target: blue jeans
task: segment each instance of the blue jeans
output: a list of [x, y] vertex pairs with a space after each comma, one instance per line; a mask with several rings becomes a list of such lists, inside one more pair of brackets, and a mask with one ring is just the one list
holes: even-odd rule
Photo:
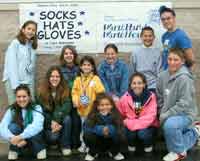
[[142, 141], [144, 146], [147, 147], [152, 145], [153, 143], [153, 137], [156, 130], [156, 128], [152, 127], [150, 127], [148, 128], [135, 131], [130, 131], [130, 130], [126, 128], [125, 131], [128, 142], [128, 145], [131, 146], [135, 146], [136, 142], [137, 138], [138, 139]]
[[188, 150], [193, 147], [193, 146], [196, 142], [198, 138], [198, 136], [196, 132], [193, 128], [190, 128], [192, 122], [188, 117], [184, 115], [179, 115], [181, 116], [173, 116], [168, 118], [164, 123], [162, 128], [163, 128], [165, 140], [166, 140], [167, 148], [169, 152], [181, 153]]
[[71, 146], [71, 124], [72, 126], [71, 118], [70, 116], [66, 116], [63, 120], [62, 125], [62, 129], [58, 132], [52, 133], [50, 129], [45, 130], [46, 141], [50, 144], [55, 144], [59, 143], [60, 144], [62, 148], [70, 148]]
[[[28, 147], [33, 150], [33, 154], [35, 155], [42, 150], [45, 149], [45, 144], [43, 140], [42, 133], [41, 131], [40, 133], [28, 139], [26, 139], [27, 143], [28, 144], [24, 147], [20, 148], [16, 146], [11, 144], [10, 146], [10, 150], [14, 151], [18, 153], [20, 153], [22, 149], [28, 146]], [[22, 133], [23, 131], [24, 130], [15, 123], [10, 123], [12, 124], [9, 124], [8, 128], [14, 135], [18, 135]]]

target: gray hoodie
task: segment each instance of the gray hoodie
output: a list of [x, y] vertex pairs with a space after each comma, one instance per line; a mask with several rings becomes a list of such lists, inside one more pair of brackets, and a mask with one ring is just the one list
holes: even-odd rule
[[189, 70], [184, 66], [182, 66], [174, 75], [170, 75], [168, 70], [165, 71], [160, 74], [158, 78], [157, 86], [156, 90], [158, 99], [158, 104], [160, 115], [160, 120], [161, 124], [170, 116], [184, 115], [188, 116], [193, 122], [196, 118], [197, 114], [197, 107], [195, 97], [195, 93], [194, 82], [193, 77]]

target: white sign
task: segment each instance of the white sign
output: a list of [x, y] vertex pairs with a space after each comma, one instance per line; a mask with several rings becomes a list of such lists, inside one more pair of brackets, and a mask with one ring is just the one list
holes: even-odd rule
[[62, 3], [20, 4], [20, 22], [21, 26], [25, 21], [32, 19], [38, 23], [39, 52], [48, 54], [54, 52], [60, 51], [63, 45], [75, 45], [79, 53], [95, 53], [102, 52], [106, 44], [111, 42], [116, 44], [121, 52], [130, 52], [134, 46], [141, 43], [139, 36], [142, 28], [145, 26], [151, 26], [155, 31], [157, 39], [156, 40], [156, 45], [160, 45], [160, 38], [164, 30], [161, 25], [158, 11], [159, 7], [163, 5], [171, 7], [171, 2], [111, 2], [81, 3]]

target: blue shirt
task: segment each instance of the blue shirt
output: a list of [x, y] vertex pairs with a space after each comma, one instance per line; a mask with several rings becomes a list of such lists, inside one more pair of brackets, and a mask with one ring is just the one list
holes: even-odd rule
[[114, 94], [120, 97], [126, 92], [128, 88], [129, 72], [128, 65], [123, 61], [118, 59], [115, 63], [114, 66], [114, 68], [112, 68], [112, 66], [105, 61], [107, 60], [102, 61], [99, 65], [98, 68], [98, 72], [99, 76], [102, 81], [107, 93]]
[[165, 71], [168, 68], [167, 59], [170, 47], [171, 48], [176, 48], [174, 47], [184, 49], [192, 48], [192, 43], [190, 39], [184, 31], [180, 29], [177, 29], [173, 32], [165, 32], [162, 37], [163, 50], [162, 61], [162, 66]]
[[14, 39], [9, 46], [7, 50], [5, 55], [5, 59], [3, 75], [3, 81], [5, 81], [9, 80], [11, 85], [11, 88], [14, 89], [21, 84], [33, 84], [34, 78], [35, 69], [36, 55], [35, 51], [32, 47], [32, 44], [30, 43], [22, 44], [17, 40], [19, 39]]

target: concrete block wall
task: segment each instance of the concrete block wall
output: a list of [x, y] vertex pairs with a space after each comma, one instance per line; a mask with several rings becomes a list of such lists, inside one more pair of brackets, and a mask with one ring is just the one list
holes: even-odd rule
[[[197, 98], [199, 106], [200, 106], [200, 50], [200, 21], [199, 23], [200, 15], [200, 3], [196, 0], [192, 0], [189, 2], [185, 0], [178, 0], [180, 1], [171, 0], [177, 14], [177, 25], [185, 30], [192, 39], [194, 51], [196, 56], [196, 68], [195, 72], [196, 80], [195, 79], [196, 84]], [[5, 1], [3, 5], [1, 1], [0, 6], [0, 79], [2, 81], [2, 75], [4, 59], [4, 54], [7, 47], [9, 43], [15, 36], [18, 31], [19, 21], [19, 15], [17, 7], [17, 4], [6, 4]], [[36, 84], [44, 78], [46, 72], [50, 65], [57, 64], [58, 62], [59, 53], [56, 55], [38, 55], [37, 63], [36, 76], [36, 80], [37, 80]], [[3, 83], [0, 81], [0, 104], [0, 108], [7, 106], [7, 98], [5, 94]], [[102, 54], [98, 53], [94, 53], [95, 59], [98, 63], [102, 58]], [[129, 53], [120, 53], [120, 57], [123, 57], [128, 63]], [[145, 0], [148, 1], [153, 1], [151, 0]]]

